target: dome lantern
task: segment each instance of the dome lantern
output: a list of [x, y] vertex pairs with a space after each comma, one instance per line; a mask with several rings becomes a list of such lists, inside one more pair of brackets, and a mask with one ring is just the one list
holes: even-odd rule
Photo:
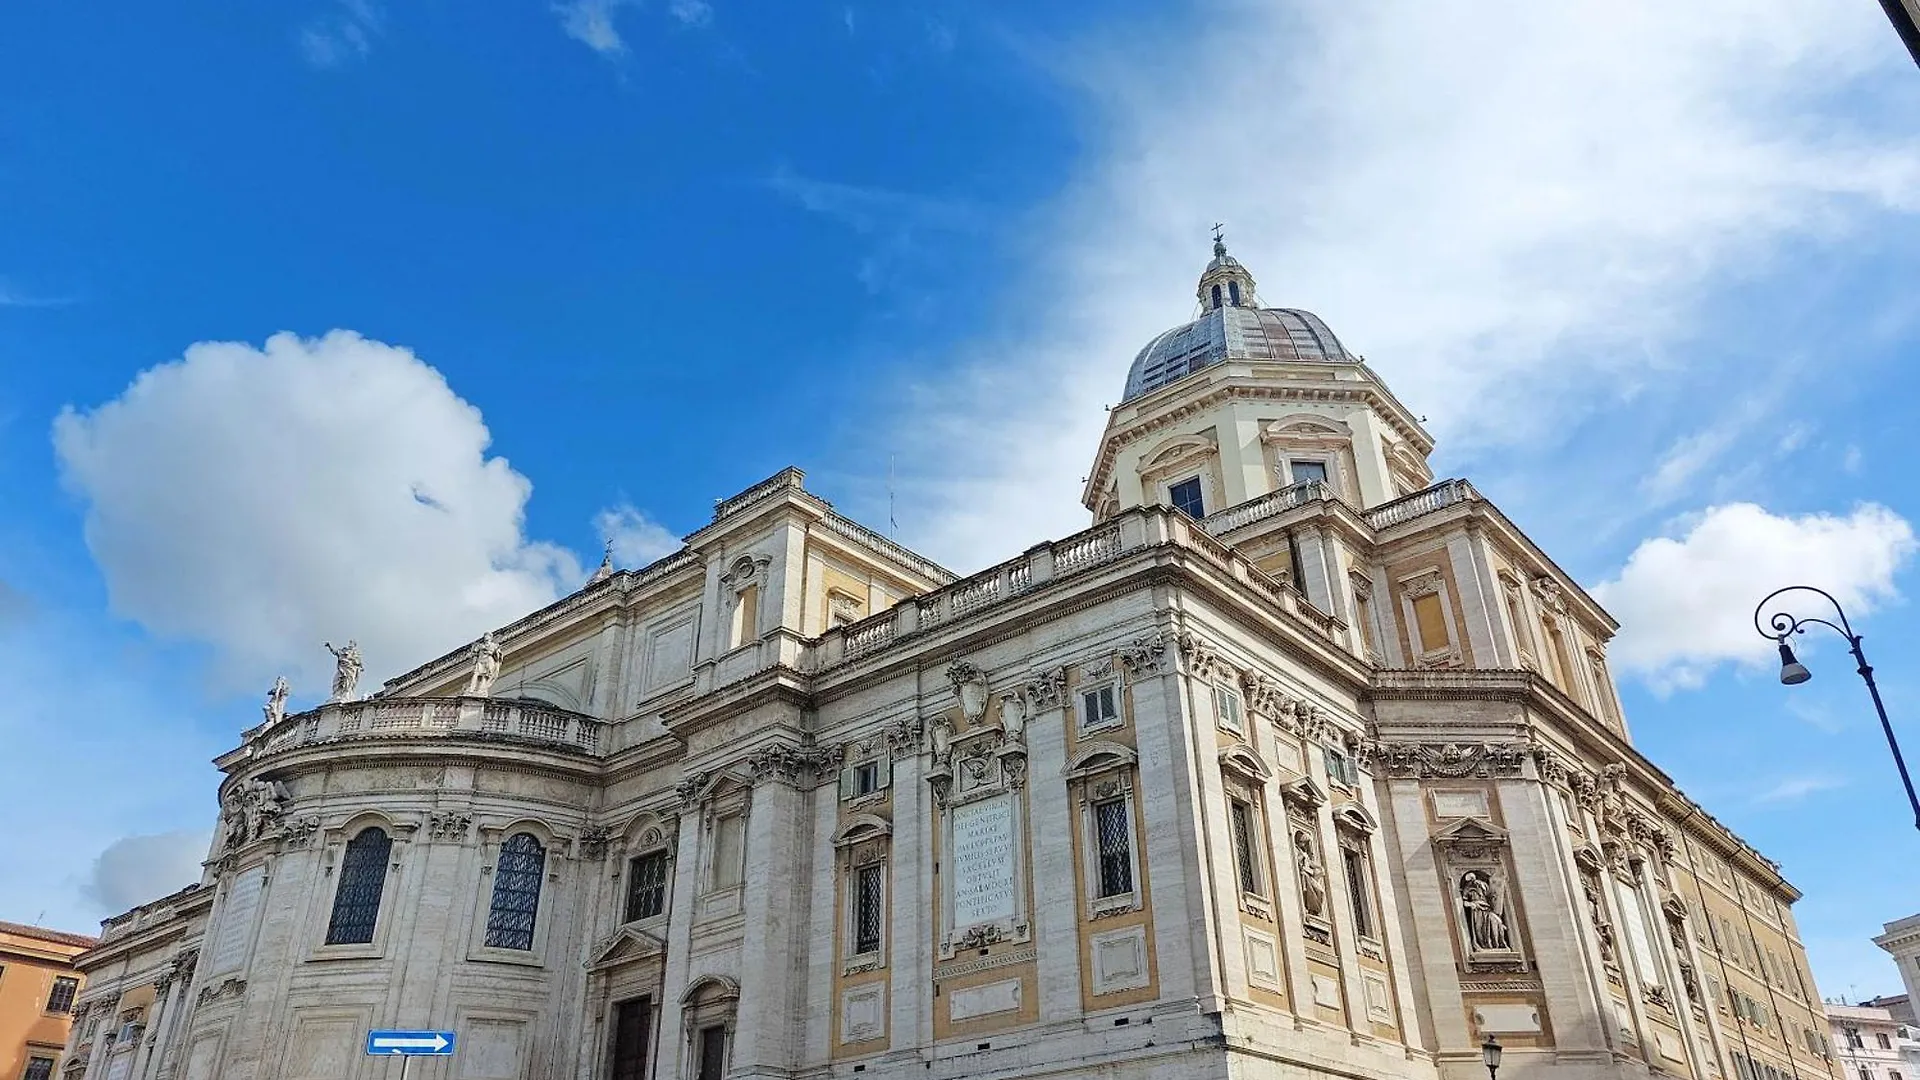
[[1214, 226], [1213, 257], [1201, 276], [1197, 290], [1202, 312], [1226, 308], [1257, 307], [1254, 290], [1255, 282], [1250, 272], [1227, 252], [1221, 223]]

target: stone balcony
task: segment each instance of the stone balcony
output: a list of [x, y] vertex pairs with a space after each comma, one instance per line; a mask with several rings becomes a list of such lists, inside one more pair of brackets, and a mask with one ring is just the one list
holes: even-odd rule
[[483, 738], [530, 743], [597, 756], [603, 753], [605, 721], [544, 704], [466, 696], [458, 697], [409, 697], [332, 703], [286, 718], [269, 730], [254, 732], [250, 740], [257, 756], [297, 747], [359, 739]]

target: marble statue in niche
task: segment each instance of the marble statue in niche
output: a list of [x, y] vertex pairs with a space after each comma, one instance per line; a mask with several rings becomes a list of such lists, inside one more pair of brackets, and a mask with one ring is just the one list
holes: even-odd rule
[[344, 702], [352, 699], [364, 667], [363, 659], [356, 641], [350, 640], [345, 646], [337, 648], [328, 643], [324, 645], [337, 661], [329, 700], [333, 702]]
[[1297, 829], [1292, 833], [1299, 876], [1303, 909], [1307, 915], [1323, 916], [1327, 897], [1325, 872], [1315, 854], [1312, 838], [1306, 831]]
[[1504, 910], [1504, 900], [1487, 874], [1479, 870], [1470, 870], [1461, 876], [1459, 888], [1462, 906], [1472, 946], [1475, 950], [1504, 952], [1512, 949], [1510, 934]]

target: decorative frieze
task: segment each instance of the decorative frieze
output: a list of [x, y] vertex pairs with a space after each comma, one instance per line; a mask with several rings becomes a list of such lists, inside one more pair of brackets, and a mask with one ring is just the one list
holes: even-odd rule
[[472, 814], [455, 811], [434, 811], [428, 815], [428, 838], [430, 842], [465, 842], [473, 824]]
[[1375, 743], [1371, 754], [1376, 766], [1394, 777], [1423, 779], [1436, 778], [1450, 779], [1511, 777], [1520, 775], [1528, 756], [1527, 744], [1508, 742], [1448, 743]]
[[1176, 645], [1185, 662], [1188, 673], [1198, 678], [1211, 680], [1227, 672], [1227, 666], [1217, 650], [1209, 643], [1196, 634], [1189, 631], [1180, 631], [1175, 638]]
[[310, 816], [289, 820], [283, 823], [279, 832], [279, 839], [282, 850], [295, 850], [307, 847], [321, 830], [321, 822], [318, 816]]
[[1128, 678], [1141, 678], [1161, 674], [1164, 670], [1166, 643], [1164, 635], [1156, 633], [1135, 639], [1117, 652], [1116, 657]]
[[604, 859], [608, 853], [610, 847], [616, 845], [616, 833], [612, 828], [604, 826], [583, 829], [577, 840], [577, 844], [580, 857], [588, 860], [597, 861]]

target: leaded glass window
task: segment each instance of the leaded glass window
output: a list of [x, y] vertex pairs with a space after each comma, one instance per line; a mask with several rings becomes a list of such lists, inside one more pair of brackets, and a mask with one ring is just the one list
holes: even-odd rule
[[525, 951], [533, 949], [534, 932], [544, 867], [545, 850], [536, 837], [528, 833], [517, 833], [502, 845], [496, 864], [491, 905], [485, 939], [487, 947]]
[[370, 827], [362, 830], [347, 842], [339, 871], [339, 879], [326, 938], [327, 945], [366, 944], [373, 941], [391, 849], [391, 838], [382, 828]]
[[666, 889], [667, 852], [655, 851], [640, 855], [630, 860], [625, 920], [629, 922], [658, 916], [664, 909]]
[[23, 1080], [51, 1080], [55, 1059], [35, 1056], [30, 1058], [23, 1076]]
[[881, 947], [884, 912], [884, 863], [862, 867], [857, 871], [855, 885], [855, 954], [876, 953]]
[[1095, 803], [1094, 813], [1099, 855], [1098, 898], [1129, 894], [1133, 891], [1129, 825], [1126, 800], [1121, 798]]
[[1194, 477], [1169, 486], [1168, 492], [1174, 508], [1196, 519], [1205, 517], [1204, 499], [1200, 478]]
[[1232, 838], [1240, 887], [1244, 893], [1257, 896], [1262, 895], [1253, 823], [1252, 810], [1246, 803], [1238, 800], [1230, 800], [1230, 811]]
[[1355, 930], [1360, 937], [1373, 937], [1372, 912], [1368, 875], [1364, 855], [1354, 848], [1342, 848], [1342, 854]]

